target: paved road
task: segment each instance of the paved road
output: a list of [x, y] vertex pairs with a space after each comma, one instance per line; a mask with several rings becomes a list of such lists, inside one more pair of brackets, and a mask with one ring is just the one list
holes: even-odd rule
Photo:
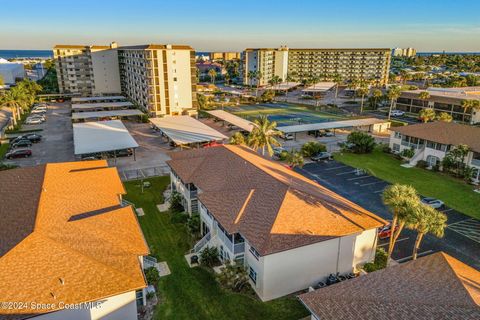
[[[296, 168], [297, 171], [339, 194], [387, 220], [392, 220], [392, 215], [382, 203], [381, 196], [384, 188], [390, 184], [375, 177], [359, 172], [354, 168], [335, 161], [331, 161], [327, 163], [310, 163], [301, 168]], [[419, 251], [420, 256], [429, 254], [438, 251], [443, 251], [479, 270], [480, 270], [480, 222], [464, 215], [450, 208], [441, 209], [448, 217], [448, 224], [444, 238], [440, 239], [430, 235], [424, 237]], [[410, 260], [417, 232], [410, 230], [404, 230], [400, 235], [393, 254], [394, 259], [401, 262]], [[379, 245], [388, 249], [388, 240], [382, 240]]]

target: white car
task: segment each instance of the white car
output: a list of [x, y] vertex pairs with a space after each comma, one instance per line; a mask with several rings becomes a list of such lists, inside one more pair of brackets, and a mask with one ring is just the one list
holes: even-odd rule
[[45, 114], [46, 112], [46, 110], [42, 109], [35, 109], [31, 111], [31, 114]]
[[281, 135], [281, 139], [282, 138], [285, 140], [294, 140], [294, 135], [291, 133], [285, 133]]
[[41, 119], [37, 118], [29, 118], [31, 119], [26, 119], [25, 124], [41, 124], [43, 121]]
[[46, 120], [45, 116], [40, 114], [35, 114], [37, 115], [32, 115], [26, 118], [28, 119], [25, 120], [34, 120], [38, 119], [42, 121], [43, 122], [47, 121]]
[[400, 117], [405, 115], [405, 112], [401, 110], [392, 110], [391, 112], [391, 116], [396, 117]]
[[444, 207], [444, 202], [438, 199], [433, 198], [429, 197], [425, 198], [424, 197], [421, 201], [422, 203], [427, 205], [435, 209], [440, 209]]

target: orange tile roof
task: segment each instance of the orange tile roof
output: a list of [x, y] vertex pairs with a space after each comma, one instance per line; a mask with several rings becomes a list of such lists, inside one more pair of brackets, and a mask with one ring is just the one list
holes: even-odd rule
[[334, 238], [357, 233], [384, 225], [384, 220], [326, 188], [276, 162], [263, 158], [248, 148], [230, 145], [220, 147], [171, 153], [172, 160], [167, 162], [185, 183], [194, 183], [201, 191], [197, 197], [201, 201], [229, 233], [241, 233], [255, 248], [262, 255], [278, 252]]
[[[38, 203], [33, 231], [0, 258], [0, 289], [2, 301], [34, 301], [40, 303], [76, 303], [93, 301], [142, 288], [146, 285], [138, 257], [148, 254], [148, 249], [134, 212], [131, 207], [120, 207], [120, 194], [126, 194], [116, 169], [108, 167], [106, 161], [57, 163], [46, 165]], [[20, 315], [39, 312], [24, 308], [23, 310], [1, 310]], [[4, 174], [0, 172], [0, 181], [4, 180]], [[43, 310], [39, 313], [50, 312], [55, 310]], [[31, 168], [41, 170], [42, 166]], [[14, 190], [15, 184], [10, 186]]]
[[404, 320], [411, 319], [480, 319], [480, 272], [472, 268], [443, 252], [438, 252], [409, 262], [370, 273], [366, 275], [303, 294], [298, 297], [319, 319], [326, 320], [342, 319], [346, 320], [369, 319], [373, 320], [380, 319]]

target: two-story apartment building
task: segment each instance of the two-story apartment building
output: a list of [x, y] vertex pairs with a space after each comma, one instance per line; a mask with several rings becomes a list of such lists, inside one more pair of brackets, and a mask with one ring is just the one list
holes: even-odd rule
[[54, 163], [8, 170], [0, 172], [0, 267], [0, 297], [3, 304], [0, 313], [0, 319], [27, 319], [55, 320], [65, 319], [86, 320], [105, 319], [132, 320], [137, 319], [137, 307], [145, 304], [146, 281], [143, 272], [143, 258], [149, 251], [132, 207], [122, 205], [122, 194], [126, 193], [116, 169], [108, 166], [106, 160], [83, 162]]
[[439, 164], [451, 148], [462, 144], [468, 146], [470, 150], [465, 160], [466, 165], [475, 168], [474, 180], [480, 180], [480, 128], [472, 126], [438, 121], [438, 122], [425, 123], [391, 128], [391, 133], [389, 145], [393, 152], [402, 152], [403, 150], [412, 148], [416, 151], [414, 155], [410, 160], [410, 164], [415, 166], [418, 161], [423, 160], [431, 166]]
[[198, 253], [208, 246], [217, 246], [222, 261], [236, 261], [245, 265], [249, 273], [251, 285], [262, 300], [266, 301], [304, 289], [326, 278], [331, 273], [350, 273], [357, 266], [373, 260], [377, 239], [377, 228], [385, 224], [384, 220], [342, 197], [276, 162], [269, 160], [242, 146], [225, 145], [217, 147], [171, 153], [168, 163], [171, 169], [172, 189], [181, 193], [184, 197], [185, 205], [190, 214], [199, 212], [203, 237], [193, 248]]

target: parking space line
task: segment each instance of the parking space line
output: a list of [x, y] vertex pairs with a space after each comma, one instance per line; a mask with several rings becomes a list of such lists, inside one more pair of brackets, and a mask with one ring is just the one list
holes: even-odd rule
[[357, 172], [357, 170], [353, 170], [351, 171], [339, 173], [335, 174], [338, 175], [342, 175], [349, 174]]
[[362, 185], [362, 187], [376, 184], [380, 183], [384, 183], [384, 181], [375, 181], [377, 182], [373, 182], [364, 184], [360, 184], [361, 187]]
[[364, 176], [352, 178], [347, 179], [347, 181], [351, 181], [360, 179], [372, 177], [373, 176], [368, 175], [364, 175]]
[[[433, 252], [433, 250], [426, 250], [428, 251], [421, 252], [417, 254], [417, 257], [420, 257], [428, 254]], [[396, 261], [400, 263], [407, 260], [411, 259], [414, 256], [410, 255], [412, 256], [405, 257], [397, 260]]]
[[470, 219], [467, 219], [459, 221], [456, 222], [448, 225], [448, 227], [450, 227], [457, 224], [468, 222], [475, 221], [473, 218], [468, 218]]
[[440, 211], [444, 213], [452, 211], [454, 209], [450, 208], [449, 209], [443, 210]]
[[336, 166], [338, 167], [328, 168], [324, 170], [327, 171], [338, 169], [348, 167], [346, 166]]
[[384, 192], [385, 188], [380, 190], [374, 191], [374, 193], [380, 193]]

